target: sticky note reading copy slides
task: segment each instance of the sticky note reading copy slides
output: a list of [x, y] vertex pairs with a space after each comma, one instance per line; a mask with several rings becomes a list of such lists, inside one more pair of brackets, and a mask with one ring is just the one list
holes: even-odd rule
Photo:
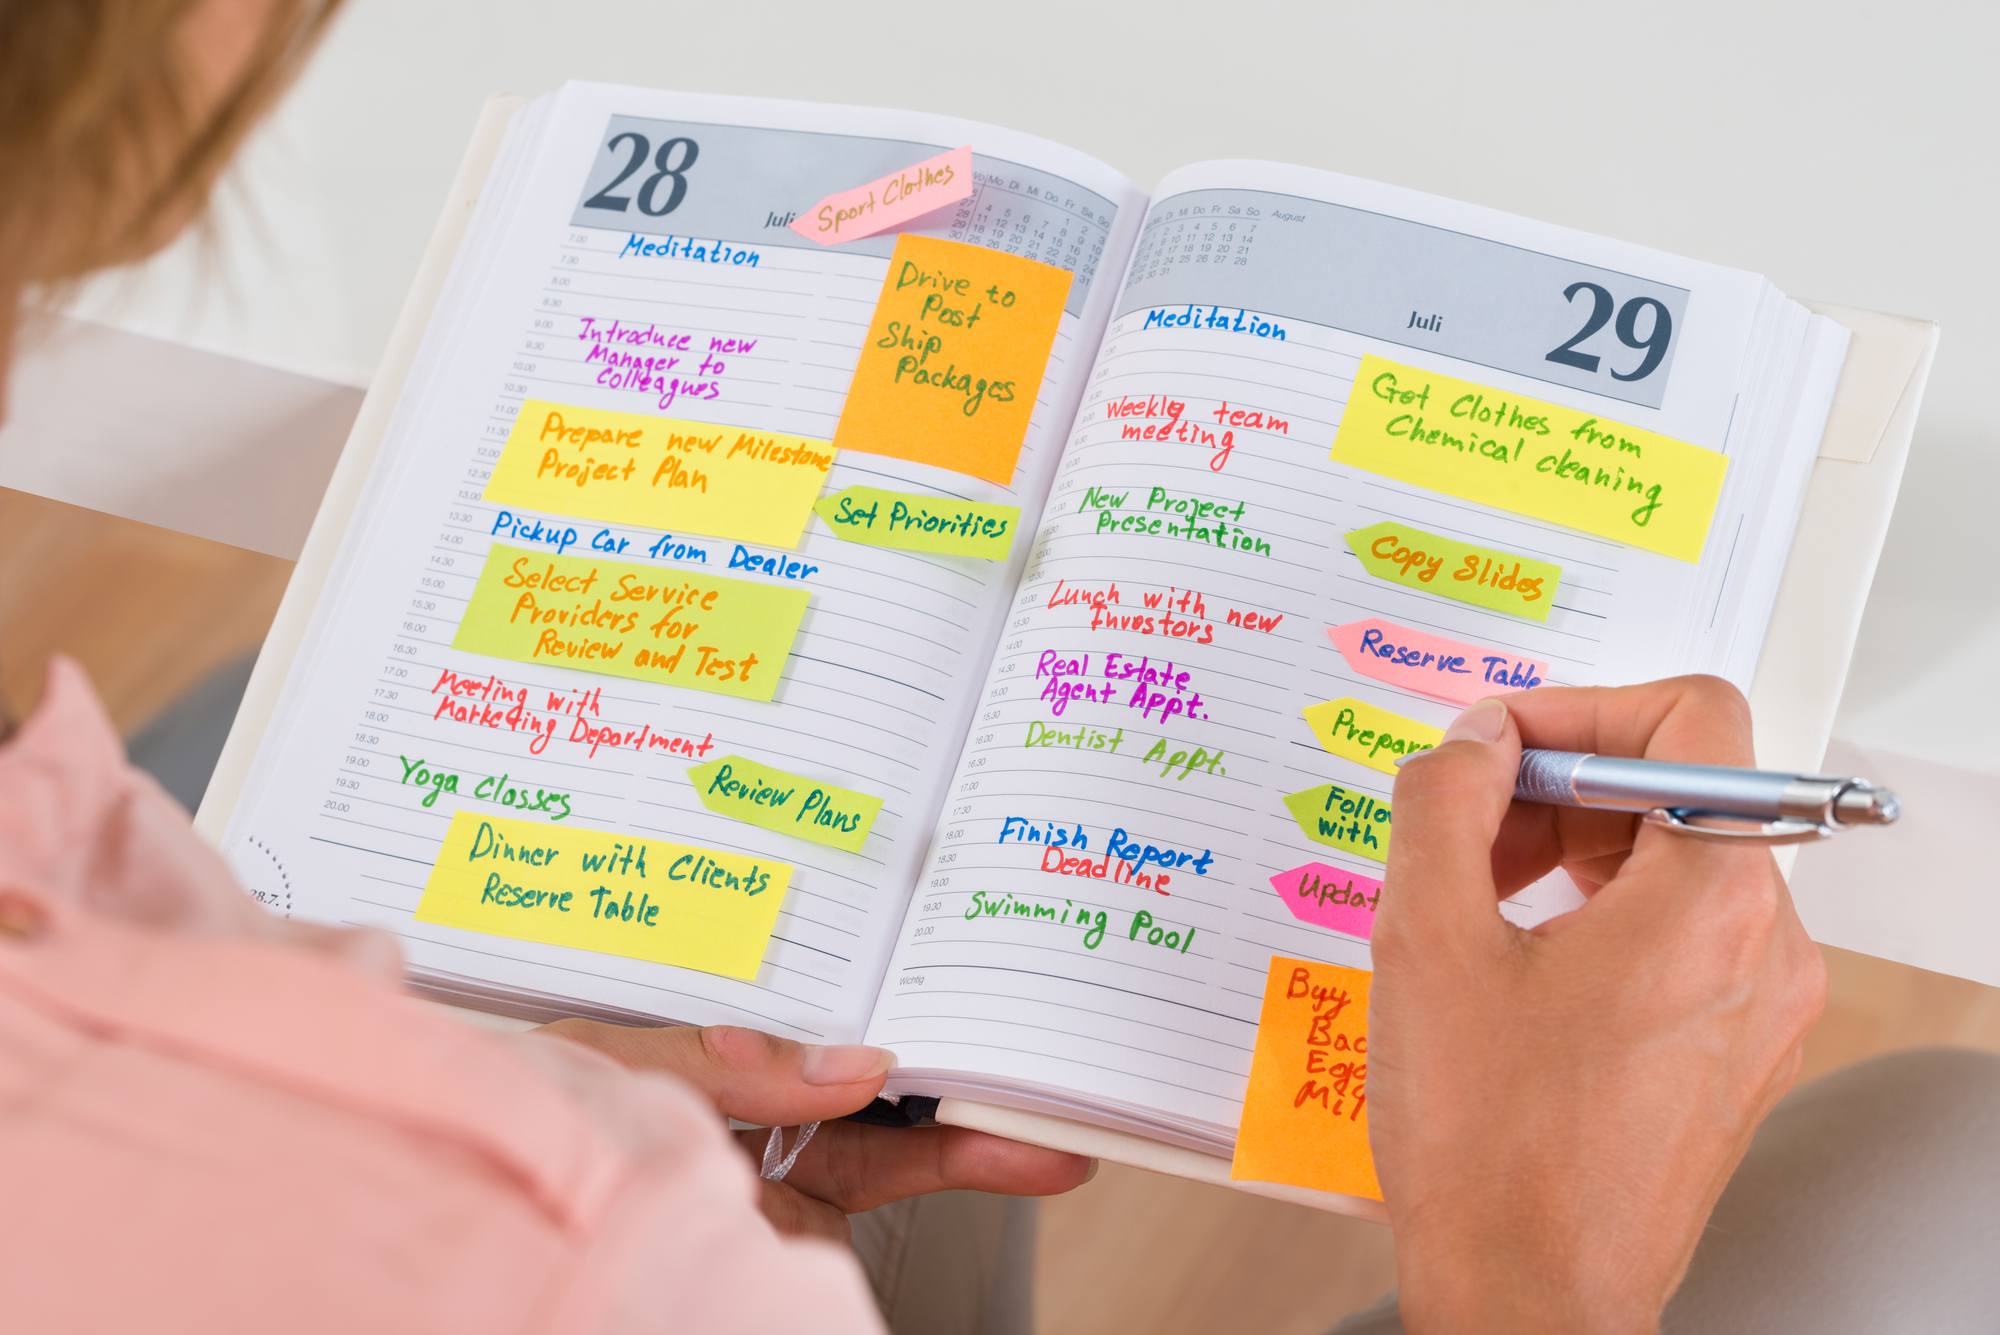
[[808, 592], [701, 574], [577, 556], [553, 556], [494, 544], [453, 641], [454, 648], [527, 663], [549, 664], [770, 702], [808, 603]]
[[855, 486], [819, 499], [813, 508], [839, 539], [894, 549], [1000, 560], [1007, 557], [1019, 525], [1020, 507], [962, 501]]
[[514, 938], [637, 958], [740, 978], [756, 976], [792, 871], [790, 864], [668, 842], [460, 811], [454, 816], [415, 913], [418, 920]]
[[1374, 878], [1315, 861], [1268, 878], [1295, 919], [1367, 940], [1372, 936], [1372, 926], [1383, 883]]
[[970, 145], [937, 155], [875, 181], [827, 196], [790, 224], [791, 230], [822, 245], [833, 245], [880, 233], [969, 196], [974, 188]]
[[1390, 684], [1462, 704], [1543, 684], [1549, 667], [1545, 663], [1402, 627], [1377, 618], [1329, 628], [1328, 634], [1349, 665], [1362, 674]]
[[1330, 456], [1338, 461], [1446, 494], [1568, 526], [1694, 563], [1701, 555], [1729, 460], [1718, 452], [1581, 411], [1399, 364], [1371, 354], [1363, 356]]
[[1328, 784], [1284, 796], [1284, 803], [1307, 838], [1377, 862], [1386, 862], [1390, 833], [1391, 811], [1389, 805], [1363, 793], [1335, 784]]
[[800, 777], [732, 754], [686, 770], [705, 808], [762, 828], [858, 853], [884, 801], [880, 798]]
[[1275, 1182], [1382, 1200], [1369, 1142], [1366, 1109], [1367, 1021], [1371, 975], [1366, 971], [1275, 956], [1271, 960], [1231, 1170], [1231, 1179]]
[[486, 500], [605, 522], [691, 532], [787, 548], [797, 546], [808, 513], [832, 465], [835, 451], [827, 442], [698, 422], [555, 404], [532, 399], [524, 402], [482, 497]]
[[1442, 739], [1442, 730], [1376, 707], [1351, 697], [1305, 707], [1302, 712], [1315, 737], [1327, 751], [1391, 775], [1397, 773], [1397, 758], [1436, 746]]
[[1561, 573], [1561, 567], [1436, 535], [1391, 520], [1344, 535], [1369, 574], [1384, 580], [1461, 601], [1546, 622]]
[[1003, 485], [1010, 485], [1071, 282], [1069, 271], [979, 246], [905, 234], [898, 238], [834, 438], [837, 448], [887, 455], [958, 471]]

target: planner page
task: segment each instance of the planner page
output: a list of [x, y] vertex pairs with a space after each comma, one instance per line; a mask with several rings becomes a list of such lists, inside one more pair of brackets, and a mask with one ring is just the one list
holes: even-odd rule
[[[867, 1038], [899, 1053], [891, 1089], [972, 1097], [1109, 1121], [1211, 1152], [1232, 1142], [1272, 955], [1363, 967], [1390, 834], [1394, 759], [1427, 744], [1470, 699], [1519, 688], [1642, 681], [1727, 662], [1736, 622], [1761, 623], [1744, 590], [1771, 586], [1744, 532], [1770, 530], [1781, 562], [1819, 429], [1789, 431], [1787, 411], [1816, 395], [1822, 424], [1843, 343], [1749, 275], [1389, 187], [1263, 163], [1213, 163], [1176, 172], [1155, 193], [897, 949]], [[1347, 416], [1447, 469], [1432, 487], [1335, 460]], [[1530, 888], [1508, 911], [1525, 922], [1576, 902], [1566, 881]], [[1479, 499], [1504, 467], [1536, 487], [1510, 509]], [[1606, 508], [1559, 523], [1522, 511], [1602, 500]], [[1705, 479], [1708, 509], [1678, 499]]]
[[[998, 560], [891, 549], [840, 538], [802, 505], [863, 487], [957, 509], [1015, 506], [1037, 517], [1144, 209], [1144, 193], [1103, 165], [1041, 140], [941, 117], [573, 84], [524, 108], [512, 125], [223, 843], [230, 862], [262, 903], [295, 917], [379, 927], [399, 937], [419, 985], [531, 1012], [741, 1023], [814, 1042], [859, 1039], [1029, 545], [1025, 536]], [[790, 226], [818, 200], [969, 144], [972, 191], [899, 229], [1055, 267], [1054, 343], [1012, 476], [993, 482], [947, 466], [831, 447], [898, 236], [896, 231], [825, 246]], [[708, 952], [693, 967], [620, 953], [617, 935], [660, 925], [661, 896], [696, 875], [764, 921], [666, 923]], [[640, 438], [673, 442], [650, 479], [698, 506], [686, 523], [650, 525], [615, 501]], [[487, 888], [476, 899], [489, 931], [422, 908], [452, 831]], [[530, 447], [516, 500], [492, 500], [524, 423]], [[745, 486], [706, 488], [729, 468]]]

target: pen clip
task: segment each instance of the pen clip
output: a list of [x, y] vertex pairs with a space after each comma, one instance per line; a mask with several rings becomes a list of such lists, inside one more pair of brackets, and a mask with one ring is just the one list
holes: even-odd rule
[[1643, 815], [1643, 822], [1689, 837], [1715, 842], [1765, 845], [1769, 846], [1810, 842], [1830, 837], [1838, 832], [1834, 827], [1820, 822], [1792, 819], [1764, 822], [1738, 817], [1664, 808], [1654, 808]]

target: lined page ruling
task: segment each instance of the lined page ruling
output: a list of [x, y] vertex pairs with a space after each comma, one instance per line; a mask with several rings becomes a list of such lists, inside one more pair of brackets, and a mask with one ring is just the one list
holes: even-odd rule
[[[859, 1038], [1029, 542], [1002, 561], [841, 541], [815, 516], [794, 548], [740, 538], [749, 511], [706, 508], [699, 488], [681, 492], [672, 531], [590, 508], [614, 475], [573, 469], [579, 491], [552, 498], [530, 453], [509, 493], [553, 508], [485, 499], [491, 471], [519, 421], [569, 408], [564, 450], [619, 449], [619, 431], [650, 429], [670, 444], [657, 469], [691, 472], [673, 441], [769, 432], [808, 454], [830, 446], [895, 237], [822, 248], [786, 227], [795, 209], [971, 140], [976, 188], [926, 234], [1038, 259], [1073, 273], [1053, 354], [1010, 485], [879, 454], [840, 454], [824, 475], [828, 493], [853, 487], [1038, 513], [1115, 293], [1098, 257], [1128, 252], [1144, 196], [1113, 173], [1045, 143], [947, 119], [572, 86], [516, 123], [385, 443], [355, 527], [224, 842], [231, 864], [268, 905], [302, 917], [379, 926], [400, 937], [417, 979], [564, 998], [564, 1008], [704, 1023], [731, 1020], [818, 1042]], [[491, 826], [462, 836], [475, 860], [506, 831], [505, 858], [558, 858], [589, 848], [597, 872], [666, 848], [716, 883], [784, 896], [761, 961], [746, 977], [653, 963], [637, 945], [582, 949], [538, 939], [529, 915], [552, 907], [498, 858], [462, 886], [483, 914], [516, 914], [503, 929], [468, 931], [465, 913], [417, 912], [433, 860], [461, 811]], [[737, 819], [730, 799], [797, 789], [799, 806], [857, 839], [793, 838], [769, 819]], [[575, 904], [652, 927], [662, 902], [635, 879], [599, 895], [579, 880]], [[687, 608], [726, 621], [742, 650], [675, 640]], [[621, 630], [656, 648], [610, 672], [591, 666]], [[598, 833], [536, 844], [522, 821]]]

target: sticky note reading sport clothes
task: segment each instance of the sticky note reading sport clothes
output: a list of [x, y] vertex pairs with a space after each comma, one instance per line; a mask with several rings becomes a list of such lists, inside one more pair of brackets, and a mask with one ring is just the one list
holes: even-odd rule
[[789, 225], [792, 231], [822, 245], [833, 245], [881, 233], [969, 196], [974, 188], [971, 148], [966, 144], [865, 184], [826, 196]]
[[1403, 627], [1378, 618], [1328, 628], [1328, 635], [1352, 669], [1377, 680], [1467, 706], [1486, 697], [1542, 686], [1549, 668], [1545, 663]]
[[978, 246], [903, 233], [898, 238], [834, 438], [838, 449], [881, 454], [954, 470], [1004, 485], [1010, 485], [1072, 280], [1067, 270]]
[[1268, 878], [1295, 919], [1368, 940], [1372, 935], [1372, 926], [1384, 883], [1378, 879], [1315, 861]]
[[580, 556], [554, 556], [494, 544], [452, 643], [454, 648], [520, 662], [561, 666], [770, 702], [809, 601], [808, 592], [716, 576]]
[[1365, 970], [1272, 956], [1231, 1169], [1231, 1179], [1275, 1182], [1382, 1200], [1369, 1142], [1366, 1109], [1367, 1021], [1371, 975]]
[[696, 533], [787, 548], [797, 547], [809, 511], [835, 459], [828, 442], [699, 422], [530, 401], [524, 402], [481, 498], [485, 500], [604, 522]]
[[883, 799], [829, 784], [821, 783], [732, 754], [686, 770], [703, 805], [711, 811], [763, 828], [851, 852], [858, 852], [883, 804]]
[[1005, 561], [1018, 529], [1021, 512], [1019, 507], [954, 500], [949, 498], [896, 492], [862, 486], [853, 486], [819, 499], [812, 508], [841, 540], [894, 549]]
[[460, 811], [455, 814], [414, 915], [418, 920], [514, 938], [637, 958], [739, 978], [756, 976], [792, 871], [790, 864], [669, 842]]
[[1302, 712], [1315, 737], [1327, 751], [1394, 776], [1399, 758], [1435, 746], [1442, 740], [1443, 730], [1370, 705], [1351, 696], [1305, 707]]
[[1332, 448], [1332, 459], [1439, 492], [1563, 525], [1694, 563], [1700, 559], [1729, 461], [1718, 452], [1584, 412], [1367, 355], [1363, 357]]
[[1344, 535], [1367, 572], [1376, 578], [1460, 601], [1546, 622], [1561, 573], [1561, 567], [1437, 535], [1394, 521], [1386, 521]]

